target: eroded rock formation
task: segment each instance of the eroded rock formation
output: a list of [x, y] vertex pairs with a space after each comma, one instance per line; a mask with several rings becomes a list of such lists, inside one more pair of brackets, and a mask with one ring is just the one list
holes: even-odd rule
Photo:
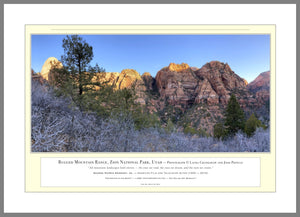
[[40, 74], [42, 77], [44, 79], [48, 81], [54, 80], [53, 79], [53, 75], [51, 74], [51, 70], [54, 68], [62, 68], [63, 66], [61, 62], [59, 61], [54, 57], [49, 57], [45, 62], [40, 72]]
[[187, 64], [183, 63], [179, 65], [172, 63], [169, 66], [162, 69], [157, 73], [155, 80], [156, 80], [156, 84], [160, 93], [161, 97], [166, 98], [170, 104], [183, 104], [187, 105], [197, 103], [206, 103], [209, 105], [221, 104], [225, 105], [228, 101], [233, 90], [244, 89], [246, 88], [246, 82], [232, 71], [228, 64], [226, 64], [216, 61], [209, 62], [199, 69], [193, 67], [189, 67]]

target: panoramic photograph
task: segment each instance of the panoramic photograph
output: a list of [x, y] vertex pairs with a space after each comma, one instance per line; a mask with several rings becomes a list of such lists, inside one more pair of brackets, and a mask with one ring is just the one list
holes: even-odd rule
[[32, 35], [31, 36], [31, 152], [270, 152], [270, 35], [264, 34], [247, 35], [241, 34], [209, 35], [45, 35]]

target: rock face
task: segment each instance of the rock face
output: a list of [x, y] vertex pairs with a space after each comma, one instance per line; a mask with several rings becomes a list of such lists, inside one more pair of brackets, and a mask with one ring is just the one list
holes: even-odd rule
[[[146, 98], [147, 98], [145, 94], [147, 88], [146, 87], [144, 81], [140, 75], [136, 70], [130, 69], [123, 69], [121, 73], [115, 72], [111, 72], [95, 73], [95, 74], [92, 80], [94, 82], [99, 82], [108, 85], [113, 85], [116, 90], [128, 88], [134, 88], [135, 91], [137, 96], [136, 102], [143, 104], [147, 103], [146, 102]], [[100, 88], [96, 87], [96, 90]]]
[[130, 69], [123, 69], [118, 78], [116, 79], [115, 84], [117, 89], [122, 89], [127, 88], [131, 86], [138, 81], [141, 81], [142, 79], [140, 75], [136, 70]]
[[104, 84], [110, 85], [114, 85], [116, 89], [132, 88], [132, 85], [136, 85], [140, 81], [142, 81], [142, 79], [138, 72], [132, 69], [126, 69], [121, 72], [122, 73], [116, 72], [107, 72], [93, 73], [95, 74], [92, 79], [92, 82], [100, 82]]
[[255, 80], [250, 83], [249, 83], [247, 87], [249, 91], [256, 93], [263, 90], [269, 91], [270, 87], [270, 71], [266, 71], [266, 72], [261, 73]]
[[270, 96], [270, 71], [266, 71], [266, 72], [261, 73], [255, 80], [248, 84], [247, 88], [250, 92], [254, 93], [258, 102], [262, 104], [263, 103], [269, 100]]
[[242, 78], [246, 86], [248, 85], [248, 83], [246, 79]]
[[179, 65], [172, 63], [169, 66], [162, 69], [157, 73], [155, 80], [156, 80], [156, 84], [160, 93], [161, 97], [166, 98], [170, 104], [174, 105], [179, 104], [189, 105], [195, 103], [206, 103], [209, 105], [215, 105], [220, 103], [224, 105], [228, 102], [230, 95], [233, 90], [246, 88], [245, 80], [241, 78], [232, 71], [228, 64], [226, 64], [216, 61], [212, 61], [212, 62], [205, 64], [202, 68], [198, 69], [194, 67], [189, 67], [187, 64], [183, 63]]
[[171, 63], [169, 66], [162, 69], [158, 72], [155, 78], [157, 87], [160, 94], [161, 98], [165, 98], [168, 102], [173, 105], [180, 104], [187, 105], [193, 103], [195, 98], [195, 90], [198, 84], [198, 78], [192, 70], [186, 63], [178, 64]]
[[[113, 85], [119, 76], [121, 74], [117, 72], [111, 72], [103, 73], [105, 72], [101, 72], [99, 73], [94, 73], [94, 75], [92, 79], [92, 82], [99, 82], [103, 84], [109, 85]], [[98, 90], [101, 88], [98, 86], [94, 86], [95, 89]]]
[[131, 88], [132, 87], [134, 88], [137, 98], [135, 101], [144, 105], [146, 102], [146, 98], [147, 98], [145, 94], [146, 90], [146, 87], [144, 82], [140, 75], [136, 70], [130, 69], [124, 69], [120, 74], [115, 83], [117, 89]]
[[63, 66], [61, 62], [59, 61], [54, 57], [51, 57], [47, 59], [44, 64], [41, 70], [40, 74], [44, 80], [50, 81], [54, 78], [53, 77], [50, 72], [52, 70], [50, 69], [57, 68], [62, 68]]
[[155, 85], [156, 87], [155, 80], [151, 75], [149, 72], [145, 72], [142, 76], [142, 78], [146, 87], [147, 90], [151, 91], [155, 90]]
[[199, 90], [197, 91], [197, 95], [196, 102], [203, 102], [207, 101], [208, 104], [216, 104], [220, 103], [224, 105], [228, 102], [232, 91], [238, 89], [244, 89], [246, 86], [244, 79], [241, 78], [232, 71], [228, 64], [225, 64], [218, 61], [213, 61], [206, 64], [198, 70], [195, 73], [201, 81], [199, 85]]

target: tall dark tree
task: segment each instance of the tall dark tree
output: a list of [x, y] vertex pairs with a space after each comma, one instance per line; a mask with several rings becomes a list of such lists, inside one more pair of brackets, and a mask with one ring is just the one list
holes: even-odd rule
[[78, 75], [78, 81], [79, 95], [82, 95], [84, 86], [85, 80], [84, 72], [86, 72], [88, 68], [89, 64], [93, 58], [93, 48], [84, 40], [79, 36], [77, 35], [70, 35], [72, 36], [67, 36], [63, 39], [63, 43], [62, 47], [64, 48], [64, 54], [61, 58], [62, 62], [64, 66], [70, 73], [74, 75]]
[[244, 112], [241, 108], [234, 94], [232, 94], [229, 100], [226, 111], [225, 112], [225, 123], [224, 123], [226, 130], [226, 134], [229, 136], [235, 135], [239, 130], [244, 130], [245, 122], [245, 117]]

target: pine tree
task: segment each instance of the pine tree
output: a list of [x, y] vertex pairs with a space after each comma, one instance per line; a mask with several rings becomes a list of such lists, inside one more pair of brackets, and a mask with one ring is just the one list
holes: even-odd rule
[[64, 53], [61, 58], [61, 61], [64, 67], [62, 68], [56, 68], [52, 69], [52, 73], [54, 76], [54, 80], [53, 84], [57, 87], [56, 92], [60, 95], [66, 95], [72, 99], [73, 103], [77, 106], [82, 110], [88, 110], [95, 106], [93, 105], [101, 104], [102, 100], [98, 100], [103, 96], [96, 93], [96, 86], [100, 87], [100, 88], [104, 86], [104, 84], [92, 80], [95, 74], [89, 72], [105, 72], [105, 70], [97, 64], [94, 68], [89, 64], [93, 58], [93, 47], [88, 44], [83, 38], [77, 35], [71, 35], [64, 38], [62, 42], [62, 46], [64, 50]]
[[259, 121], [253, 113], [252, 114], [246, 122], [245, 125], [245, 130], [244, 130], [248, 137], [251, 137], [254, 133], [258, 127], [263, 127], [263, 126], [260, 120]]
[[234, 94], [232, 94], [229, 100], [226, 111], [225, 112], [225, 122], [224, 124], [226, 129], [226, 133], [228, 136], [232, 136], [236, 134], [239, 130], [244, 130], [245, 123], [245, 119], [244, 112], [241, 108]]
[[75, 74], [78, 75], [78, 79], [79, 95], [82, 95], [84, 86], [86, 82], [85, 83], [85, 79], [84, 72], [86, 72], [88, 68], [89, 64], [93, 58], [93, 48], [84, 40], [79, 36], [77, 35], [70, 35], [72, 36], [67, 36], [63, 40], [64, 55], [62, 57], [62, 62], [64, 66], [71, 74]]

